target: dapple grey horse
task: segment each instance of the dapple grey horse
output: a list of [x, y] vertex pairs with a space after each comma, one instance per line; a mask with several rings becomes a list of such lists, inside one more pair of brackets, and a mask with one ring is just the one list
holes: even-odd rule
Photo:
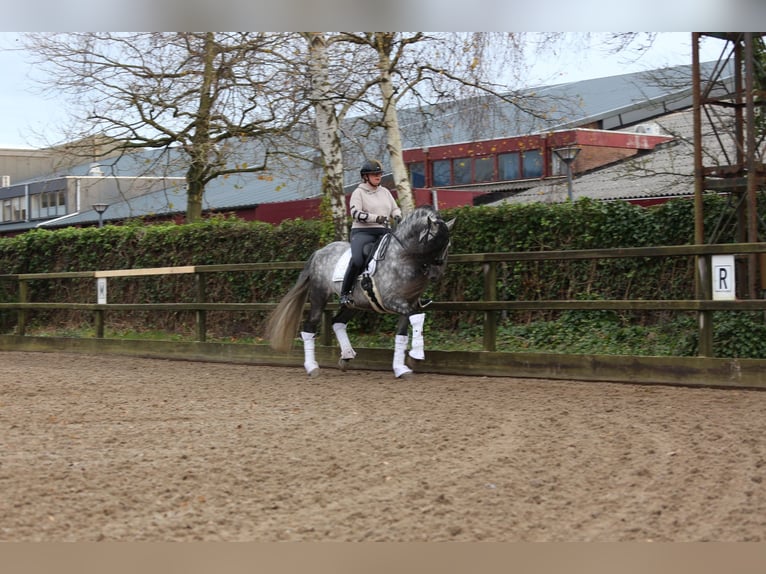
[[[446, 222], [431, 206], [417, 207], [380, 241], [365, 270], [355, 283], [352, 295], [354, 303], [349, 307], [341, 307], [332, 319], [332, 326], [341, 348], [340, 368], [344, 370], [356, 355], [347, 333], [347, 322], [359, 311], [373, 311], [400, 315], [396, 331], [393, 368], [396, 378], [405, 377], [413, 372], [405, 363], [405, 353], [409, 339], [408, 334], [411, 318], [414, 332], [422, 335], [423, 303], [421, 297], [431, 281], [437, 280], [444, 273], [454, 218]], [[307, 299], [310, 307], [307, 317], [300, 328], [300, 334], [304, 347], [304, 367], [309, 376], [319, 375], [319, 366], [315, 359], [315, 338], [323, 311], [330, 299], [339, 294], [342, 276], [349, 253], [349, 243], [337, 241], [329, 244], [313, 253], [302, 270], [296, 283], [280, 301], [267, 320], [266, 335], [272, 348], [280, 352], [289, 351], [298, 332]], [[422, 342], [417, 349], [414, 345], [410, 355], [422, 359]]]

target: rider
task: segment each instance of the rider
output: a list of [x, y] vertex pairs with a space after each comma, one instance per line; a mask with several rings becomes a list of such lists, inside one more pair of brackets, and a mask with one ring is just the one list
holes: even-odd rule
[[398, 223], [401, 219], [401, 211], [390, 191], [385, 187], [380, 185], [382, 174], [382, 164], [376, 160], [369, 160], [364, 162], [360, 170], [362, 181], [350, 196], [349, 211], [352, 221], [350, 240], [351, 246], [351, 258], [342, 283], [340, 298], [340, 305], [344, 306], [353, 304], [351, 297], [355, 280], [364, 268], [365, 258], [363, 251], [365, 245], [374, 242], [382, 235], [386, 233], [389, 218], [393, 218]]

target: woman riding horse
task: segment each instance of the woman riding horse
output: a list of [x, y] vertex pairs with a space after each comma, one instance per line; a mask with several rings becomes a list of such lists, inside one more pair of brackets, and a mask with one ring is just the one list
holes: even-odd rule
[[389, 219], [393, 218], [398, 223], [401, 219], [401, 211], [389, 190], [380, 184], [382, 177], [382, 164], [376, 160], [369, 160], [364, 163], [360, 170], [362, 181], [350, 196], [349, 210], [352, 221], [350, 240], [351, 246], [351, 258], [342, 283], [339, 302], [341, 306], [348, 306], [353, 304], [352, 293], [355, 280], [363, 270], [365, 262], [364, 246], [373, 243], [382, 235], [386, 233]]
[[[340, 344], [341, 355], [339, 366], [344, 370], [356, 354], [346, 331], [346, 323], [358, 312], [368, 310], [399, 315], [396, 333], [392, 368], [397, 379], [413, 372], [404, 362], [411, 319], [419, 318], [419, 323], [413, 322], [413, 345], [410, 356], [416, 359], [423, 359], [422, 337], [416, 347], [415, 340], [416, 330], [422, 336], [423, 301], [421, 297], [430, 282], [440, 279], [445, 268], [450, 241], [450, 235], [455, 219], [445, 221], [431, 206], [421, 206], [410, 212], [389, 234], [385, 247], [373, 255], [373, 264], [365, 270], [365, 285], [358, 288], [359, 299], [350, 306], [341, 306], [332, 319], [332, 328]], [[288, 352], [298, 331], [303, 342], [305, 371], [312, 377], [318, 375], [319, 367], [315, 355], [315, 337], [326, 305], [333, 294], [339, 293], [340, 280], [336, 274], [347, 266], [344, 262], [350, 249], [348, 242], [335, 241], [315, 251], [309, 258], [293, 286], [281, 299], [267, 320], [266, 335], [273, 350]], [[307, 300], [309, 304], [308, 314], [301, 325]]]

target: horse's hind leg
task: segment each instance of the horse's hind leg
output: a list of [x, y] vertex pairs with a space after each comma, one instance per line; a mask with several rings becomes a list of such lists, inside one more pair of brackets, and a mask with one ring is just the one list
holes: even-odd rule
[[405, 355], [409, 339], [408, 333], [409, 331], [409, 315], [401, 315], [398, 322], [395, 340], [395, 345], [393, 361], [393, 368], [396, 378], [406, 378], [414, 372], [405, 364]]
[[342, 308], [333, 318], [332, 328], [340, 345], [341, 351], [341, 356], [338, 365], [342, 371], [348, 370], [349, 362], [357, 355], [352, 346], [347, 333], [347, 323], [355, 313], [354, 311], [347, 308]]
[[315, 377], [319, 375], [319, 365], [316, 360], [315, 355], [315, 332], [309, 332], [304, 330], [300, 333], [303, 341], [304, 351], [304, 367], [307, 373], [311, 377]]
[[327, 299], [326, 297], [323, 298], [321, 290], [310, 294], [310, 308], [308, 318], [304, 321], [300, 335], [303, 341], [304, 349], [304, 367], [307, 373], [311, 377], [315, 377], [319, 375], [320, 369], [315, 356], [316, 333], [321, 319], [321, 314]]

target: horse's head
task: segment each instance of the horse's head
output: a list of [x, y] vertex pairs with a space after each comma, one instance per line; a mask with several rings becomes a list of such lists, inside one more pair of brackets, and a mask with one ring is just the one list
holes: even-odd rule
[[450, 241], [450, 233], [455, 222], [455, 218], [445, 221], [433, 207], [423, 206], [417, 208], [406, 217], [400, 224], [395, 233], [405, 250], [410, 254], [429, 259], [428, 263], [439, 265], [445, 260]]

